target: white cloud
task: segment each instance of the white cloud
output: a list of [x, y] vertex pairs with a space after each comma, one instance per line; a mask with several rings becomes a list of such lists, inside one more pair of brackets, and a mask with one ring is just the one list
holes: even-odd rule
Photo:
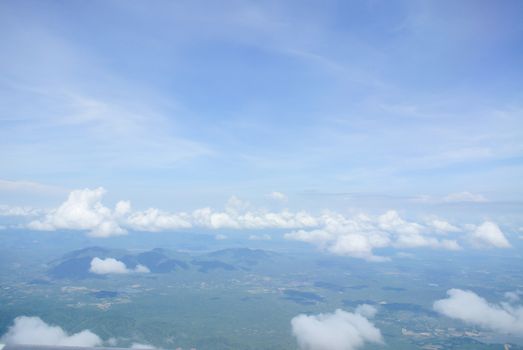
[[337, 237], [336, 241], [327, 250], [338, 255], [347, 255], [352, 257], [361, 258], [371, 261], [384, 261], [389, 260], [385, 257], [377, 256], [372, 253], [373, 248], [384, 247], [390, 243], [388, 237], [377, 234], [375, 235], [352, 234], [348, 234]]
[[272, 199], [276, 201], [285, 202], [287, 202], [288, 198], [284, 193], [276, 191], [272, 191], [268, 196]]
[[89, 271], [96, 274], [125, 274], [129, 273], [129, 271], [124, 263], [118, 260], [111, 258], [101, 259], [96, 257], [91, 260]]
[[101, 259], [96, 257], [91, 260], [89, 271], [96, 274], [127, 274], [132, 272], [141, 273], [149, 273], [150, 271], [147, 267], [142, 265], [138, 265], [133, 269], [129, 269], [123, 262], [113, 258], [109, 258]]
[[294, 231], [289, 233], [284, 234], [284, 238], [289, 240], [293, 240], [300, 241], [322, 245], [332, 240], [333, 235], [325, 230], [315, 230], [307, 231], [303, 230]]
[[502, 333], [511, 334], [523, 334], [523, 306], [517, 306], [504, 302], [497, 304], [489, 303], [483, 298], [471, 291], [467, 291], [458, 289], [451, 289], [447, 291], [449, 297], [445, 299], [437, 300], [433, 306], [435, 310], [451, 318], [458, 319], [466, 323]]
[[[331, 211], [325, 211], [319, 215], [312, 215], [304, 211], [291, 211], [287, 209], [275, 212], [252, 208], [250, 204], [234, 196], [230, 198], [223, 210], [216, 210], [209, 207], [200, 208], [190, 212], [179, 212], [171, 213], [152, 208], [142, 211], [133, 211], [129, 201], [119, 201], [113, 210], [103, 205], [101, 201], [106, 191], [102, 188], [72, 191], [66, 201], [57, 208], [48, 212], [41, 219], [31, 221], [27, 226], [32, 229], [43, 230], [69, 229], [74, 230], [87, 230], [90, 236], [105, 237], [124, 234], [129, 230], [150, 232], [201, 228], [215, 230], [225, 229], [244, 230], [287, 229], [291, 231], [284, 234], [284, 239], [299, 241], [314, 244], [326, 252], [374, 261], [389, 260], [374, 253], [374, 249], [387, 247], [404, 248], [427, 248], [451, 250], [461, 250], [462, 246], [455, 237], [442, 238], [441, 233], [448, 235], [462, 231], [458, 227], [442, 219], [430, 219], [420, 222], [405, 220], [396, 210], [390, 210], [379, 216], [360, 214], [350, 217]], [[502, 248], [510, 245], [495, 223], [487, 222], [478, 227], [471, 225], [461, 225], [464, 229], [473, 231], [467, 238], [476, 245], [488, 245]], [[252, 240], [267, 240], [270, 236], [253, 234], [247, 237]], [[223, 235], [217, 235], [216, 239], [224, 239]]]
[[138, 273], [150, 273], [150, 270], [146, 266], [139, 264], [131, 271]]
[[148, 344], [133, 342], [130, 348], [133, 349], [156, 349], [156, 347], [152, 345]]
[[520, 295], [523, 294], [521, 291], [514, 291], [510, 292], [506, 292], [504, 295], [505, 299], [506, 299], [510, 302], [514, 303], [519, 301], [520, 299]]
[[38, 317], [33, 317], [21, 316], [14, 319], [14, 323], [8, 330], [6, 334], [2, 336], [1, 341], [6, 344], [50, 345], [55, 346], [73, 346], [96, 347], [102, 344], [100, 337], [88, 330], [84, 330], [80, 332], [70, 335], [64, 331], [61, 327], [57, 326], [49, 325]]
[[498, 225], [490, 221], [486, 221], [472, 231], [471, 236], [473, 242], [481, 246], [490, 246], [498, 248], [507, 248], [511, 247], [509, 242], [503, 233], [500, 229]]
[[435, 219], [428, 222], [426, 223], [430, 226], [436, 231], [442, 233], [446, 233], [457, 232], [461, 231], [459, 228], [451, 224], [444, 220], [436, 219]]
[[102, 237], [125, 234], [126, 230], [121, 227], [117, 218], [128, 204], [122, 203], [117, 204], [115, 213], [100, 202], [106, 191], [102, 187], [93, 190], [89, 189], [75, 190], [70, 193], [67, 200], [60, 205], [57, 209], [51, 211], [41, 220], [36, 220], [29, 223], [28, 227], [32, 229], [41, 230], [71, 229], [76, 230], [88, 230], [91, 236]]
[[287, 210], [279, 212], [257, 211], [248, 210], [249, 204], [233, 196], [228, 202], [224, 211], [217, 211], [207, 207], [194, 210], [192, 213], [168, 213], [155, 208], [150, 208], [144, 211], [132, 212], [130, 201], [119, 201], [113, 210], [103, 205], [101, 201], [106, 191], [101, 187], [96, 189], [75, 190], [70, 193], [68, 199], [57, 208], [48, 212], [44, 217], [39, 220], [31, 221], [27, 226], [32, 229], [39, 230], [55, 230], [60, 229], [87, 230], [92, 237], [105, 237], [126, 234], [128, 229], [153, 232], [158, 231], [188, 229], [195, 227], [200, 227], [210, 229], [244, 229], [299, 228], [314, 227], [318, 225], [317, 219], [304, 211], [294, 212]]
[[370, 318], [374, 318], [377, 312], [377, 310], [374, 306], [367, 304], [360, 304], [362, 305], [358, 305], [355, 310], [355, 313], [362, 315], [363, 317]]
[[468, 202], [481, 203], [489, 201], [484, 196], [480, 194], [476, 194], [468, 192], [464, 192], [454, 193], [450, 194], [443, 198], [443, 201], [446, 202], [452, 203], [453, 202]]
[[291, 320], [292, 331], [297, 340], [300, 349], [309, 350], [352, 350], [361, 348], [366, 342], [382, 344], [383, 340], [381, 333], [367, 317], [374, 316], [376, 310], [370, 305], [358, 307], [354, 313], [347, 312], [339, 309], [333, 313], [329, 313], [309, 316], [302, 314], [295, 317]]
[[0, 216], [22, 216], [20, 217], [29, 216], [37, 216], [42, 214], [43, 212], [42, 210], [34, 208], [27, 206], [18, 206], [0, 205]]
[[127, 219], [126, 223], [130, 229], [141, 231], [151, 231], [153, 232], [167, 230], [187, 229], [193, 227], [187, 214], [182, 213], [178, 214], [172, 214], [164, 212], [154, 208], [150, 208], [144, 211], [132, 213]]
[[215, 237], [216, 240], [224, 240], [228, 239], [228, 236], [227, 236], [223, 234], [217, 234]]
[[251, 235], [249, 236], [249, 240], [258, 241], [267, 241], [272, 239], [272, 237], [268, 234], [264, 234], [262, 235]]
[[388, 210], [384, 215], [379, 216], [378, 221], [379, 226], [382, 230], [396, 232], [402, 234], [418, 234], [422, 231], [423, 227], [418, 223], [408, 222], [402, 219], [397, 212], [393, 210]]
[[240, 212], [231, 210], [223, 212], [215, 211], [210, 208], [202, 208], [194, 211], [192, 215], [193, 225], [213, 229], [221, 229], [225, 228], [234, 229], [260, 229], [283, 228], [291, 229], [293, 228], [314, 227], [319, 224], [315, 217], [303, 211], [297, 212], [292, 212], [285, 210], [280, 212], [250, 211]]
[[344, 255], [371, 261], [384, 261], [389, 259], [374, 254], [373, 249], [386, 247], [411, 248], [425, 247], [437, 249], [458, 250], [462, 248], [456, 240], [439, 238], [431, 236], [434, 230], [430, 225], [424, 225], [404, 220], [396, 211], [391, 210], [377, 217], [372, 217], [362, 214], [347, 218], [337, 213], [329, 212], [324, 213], [319, 220], [323, 228], [311, 230], [298, 230], [285, 234], [283, 238], [315, 244], [321, 249], [339, 255]]

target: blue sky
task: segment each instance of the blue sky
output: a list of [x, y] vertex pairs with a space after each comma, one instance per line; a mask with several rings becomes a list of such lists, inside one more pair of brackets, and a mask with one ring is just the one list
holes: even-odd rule
[[499, 205], [492, 210], [502, 211], [508, 206], [517, 213], [523, 199], [523, 49], [522, 1], [469, 1], [164, 1], [3, 1], [0, 5], [0, 203], [8, 205], [52, 206], [61, 203], [71, 189], [105, 187], [108, 200], [131, 199], [135, 208], [159, 207], [168, 210], [187, 210], [205, 205], [220, 206], [233, 194], [270, 206], [269, 194], [275, 190], [287, 195], [289, 207], [342, 209], [361, 206], [381, 209], [430, 203], [447, 203], [447, 195], [466, 193]]

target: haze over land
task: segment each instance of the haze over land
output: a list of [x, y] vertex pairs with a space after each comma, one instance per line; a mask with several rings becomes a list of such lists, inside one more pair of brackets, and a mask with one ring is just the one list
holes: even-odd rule
[[0, 337], [6, 343], [173, 348], [350, 350], [355, 349], [497, 349], [508, 343], [514, 349], [523, 346], [523, 69], [523, 3], [515, 0], [415, 1], [119, 1], [62, 2], [25, 0], [0, 2]]

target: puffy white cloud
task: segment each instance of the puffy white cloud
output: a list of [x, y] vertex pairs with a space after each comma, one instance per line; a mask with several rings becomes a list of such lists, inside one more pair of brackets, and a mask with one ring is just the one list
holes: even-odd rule
[[484, 246], [490, 246], [498, 248], [507, 248], [511, 247], [509, 242], [497, 224], [490, 221], [486, 221], [479, 226], [471, 233], [471, 237], [474, 243]]
[[336, 241], [327, 250], [338, 255], [347, 255], [352, 257], [361, 258], [371, 261], [385, 261], [390, 259], [384, 257], [373, 255], [373, 249], [379, 247], [386, 247], [389, 243], [389, 239], [385, 236], [377, 234], [372, 235], [354, 234], [348, 234], [337, 237]]
[[431, 226], [436, 231], [441, 233], [445, 233], [460, 232], [461, 230], [457, 227], [444, 220], [436, 219], [430, 221], [429, 222], [428, 220], [427, 225]]
[[[341, 214], [330, 212], [324, 213], [319, 220], [321, 228], [312, 230], [298, 230], [285, 234], [284, 238], [291, 240], [296, 240], [314, 244], [320, 248], [334, 254], [343, 255], [374, 261], [385, 261], [389, 258], [375, 255], [373, 249], [387, 247], [410, 248], [426, 247], [435, 249], [458, 250], [462, 248], [456, 240], [430, 236], [435, 230], [429, 225], [423, 225], [418, 223], [406, 221], [395, 211], [391, 210], [377, 217], [372, 217], [360, 214], [348, 219]], [[446, 229], [453, 225], [448, 224]], [[437, 224], [443, 225], [442, 221]]]
[[31, 221], [27, 226], [32, 229], [39, 230], [55, 230], [60, 229], [87, 230], [91, 236], [104, 237], [126, 234], [126, 229], [141, 231], [157, 231], [187, 229], [198, 227], [210, 229], [263, 229], [284, 228], [289, 229], [314, 227], [318, 225], [317, 218], [303, 211], [293, 212], [286, 210], [279, 212], [257, 211], [248, 210], [250, 205], [233, 196], [229, 200], [224, 211], [217, 211], [207, 207], [194, 210], [192, 213], [168, 213], [155, 208], [150, 208], [144, 211], [132, 211], [130, 201], [119, 201], [113, 210], [103, 205], [101, 201], [106, 192], [102, 187], [94, 189], [73, 190], [65, 201], [57, 208], [47, 213], [42, 219]]
[[150, 271], [147, 267], [142, 265], [138, 265], [133, 269], [128, 269], [126, 265], [123, 262], [113, 258], [109, 258], [101, 259], [96, 257], [91, 260], [90, 267], [89, 271], [96, 274], [127, 274], [132, 272], [141, 273], [149, 273]]
[[418, 234], [413, 235], [402, 235], [398, 236], [396, 242], [395, 240], [394, 246], [402, 248], [430, 247], [431, 248], [450, 250], [459, 250], [462, 248], [456, 240], [443, 239], [439, 239]]
[[[70, 193], [68, 199], [56, 209], [51, 211], [41, 220], [36, 220], [29, 223], [28, 227], [37, 230], [52, 230], [61, 229], [88, 230], [90, 235], [97, 237], [105, 237], [115, 235], [125, 234], [126, 232], [115, 218], [115, 213], [101, 203], [101, 200], [105, 193], [102, 187], [93, 190], [89, 189], [75, 190]], [[119, 203], [117, 206], [117, 215], [121, 212], [125, 204]]]
[[96, 274], [124, 274], [129, 273], [129, 271], [124, 263], [116, 259], [112, 258], [101, 259], [96, 257], [91, 260], [89, 271]]
[[149, 268], [143, 265], [139, 264], [133, 269], [135, 270], [131, 270], [132, 272], [141, 273], [150, 273], [150, 272]]
[[8, 330], [6, 334], [2, 336], [1, 341], [6, 344], [48, 345], [57, 346], [77, 346], [94, 347], [99, 346], [103, 343], [99, 336], [88, 330], [84, 330], [80, 332], [70, 335], [59, 326], [49, 325], [38, 317], [33, 317], [22, 316], [15, 318], [14, 323]]
[[[361, 214], [350, 217], [328, 210], [318, 215], [312, 215], [304, 211], [291, 211], [287, 209], [277, 212], [253, 209], [250, 204], [234, 196], [230, 198], [223, 210], [217, 210], [207, 207], [188, 212], [169, 213], [153, 207], [143, 211], [133, 211], [129, 201], [119, 201], [113, 210], [103, 205], [101, 201], [105, 193], [103, 188], [72, 191], [66, 201], [56, 209], [49, 211], [42, 219], [29, 222], [28, 227], [40, 230], [70, 229], [75, 230], [87, 230], [91, 236], [102, 237], [125, 234], [128, 230], [145, 231], [149, 232], [203, 228], [217, 230], [224, 229], [247, 230], [286, 229], [291, 231], [283, 235], [285, 239], [305, 242], [317, 245], [322, 250], [339, 255], [344, 255], [374, 261], [382, 261], [388, 259], [374, 254], [374, 249], [387, 247], [406, 248], [417, 248], [422, 247], [451, 250], [460, 250], [461, 246], [457, 239], [443, 239], [440, 234], [460, 233], [461, 229], [442, 219], [431, 219], [421, 223], [405, 220], [396, 210], [390, 210], [379, 216], [370, 216]], [[469, 237], [476, 244], [488, 245], [503, 248], [510, 245], [497, 225], [487, 221], [478, 227], [463, 225], [464, 229], [473, 231]], [[267, 235], [253, 235], [247, 236], [253, 240], [268, 239]], [[223, 235], [217, 235], [216, 239], [224, 239]]]
[[223, 212], [215, 211], [210, 208], [203, 208], [194, 211], [192, 214], [193, 225], [213, 229], [222, 229], [226, 228], [233, 229], [255, 229], [288, 228], [286, 229], [309, 227], [314, 227], [318, 225], [317, 219], [311, 215], [303, 211], [293, 212], [286, 210], [279, 212], [250, 211], [242, 212], [228, 210]]
[[402, 219], [397, 212], [393, 210], [389, 210], [378, 218], [378, 223], [380, 228], [385, 231], [394, 232], [401, 234], [409, 234], [411, 235], [418, 234], [422, 231], [423, 227], [418, 223], [408, 222]]
[[286, 202], [288, 199], [286, 195], [282, 193], [277, 191], [273, 191], [268, 195], [271, 199], [282, 202]]
[[329, 313], [309, 316], [302, 314], [295, 317], [291, 320], [292, 331], [297, 340], [300, 349], [309, 350], [351, 350], [361, 348], [366, 342], [382, 344], [383, 340], [381, 333], [368, 318], [374, 316], [376, 310], [370, 305], [358, 307], [354, 313], [347, 312], [339, 309], [333, 313]]
[[511, 334], [523, 334], [523, 306], [517, 306], [504, 302], [497, 304], [490, 303], [473, 292], [459, 289], [451, 289], [447, 291], [449, 298], [438, 300], [432, 304], [435, 310], [451, 318], [458, 319], [466, 323], [502, 333]]
[[150, 208], [144, 211], [132, 213], [127, 219], [126, 223], [129, 228], [140, 231], [151, 231], [153, 232], [167, 230], [187, 229], [193, 227], [187, 214], [182, 213], [178, 214], [172, 214], [164, 212], [154, 208]]
[[313, 230], [309, 231], [303, 230], [299, 230], [284, 234], [284, 238], [290, 240], [302, 241], [309, 243], [315, 243], [321, 245], [325, 244], [327, 242], [332, 241], [333, 235], [325, 230]]
[[478, 203], [487, 202], [488, 200], [484, 196], [480, 194], [476, 194], [468, 192], [464, 192], [454, 193], [450, 194], [443, 198], [444, 203], [445, 202], [471, 202]]

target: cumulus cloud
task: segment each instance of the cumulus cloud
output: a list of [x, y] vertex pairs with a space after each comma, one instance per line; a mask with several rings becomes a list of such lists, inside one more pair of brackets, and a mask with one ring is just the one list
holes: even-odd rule
[[286, 195], [282, 193], [277, 191], [272, 191], [268, 196], [272, 199], [276, 201], [285, 202], [289, 199], [287, 197]]
[[142, 211], [131, 211], [131, 202], [125, 201], [118, 202], [113, 210], [103, 205], [101, 201], [106, 192], [102, 187], [94, 189], [73, 190], [66, 201], [39, 220], [33, 220], [27, 226], [32, 229], [39, 230], [55, 230], [60, 229], [87, 230], [91, 236], [104, 237], [126, 234], [127, 229], [150, 232], [196, 228], [219, 229], [244, 229], [305, 228], [317, 226], [318, 222], [315, 217], [303, 211], [293, 212], [286, 210], [279, 212], [249, 210], [249, 204], [233, 196], [228, 202], [224, 210], [215, 210], [208, 207], [197, 209], [190, 213], [183, 212], [171, 213], [152, 208]]
[[329, 212], [324, 213], [319, 220], [323, 228], [311, 230], [300, 230], [292, 231], [284, 235], [284, 238], [315, 244], [321, 249], [337, 255], [344, 255], [371, 261], [386, 261], [388, 258], [374, 254], [374, 249], [387, 247], [408, 248], [428, 247], [436, 249], [457, 250], [462, 248], [456, 240], [444, 239], [431, 235], [434, 230], [431, 226], [405, 220], [395, 211], [391, 210], [377, 217], [372, 217], [362, 214], [347, 218], [337, 213]]
[[150, 271], [146, 266], [138, 264], [134, 269], [129, 269], [123, 262], [113, 258], [109, 258], [101, 259], [96, 257], [91, 260], [89, 272], [102, 275], [107, 274], [127, 274], [132, 272], [141, 273], [149, 273]]
[[426, 223], [431, 227], [437, 232], [443, 233], [447, 233], [460, 232], [461, 230], [457, 227], [444, 220], [436, 219], [430, 221]]
[[359, 306], [354, 313], [347, 312], [339, 309], [333, 313], [329, 313], [316, 315], [306, 315], [302, 314], [295, 317], [291, 320], [292, 331], [297, 340], [300, 349], [309, 350], [352, 350], [360, 348], [367, 342], [381, 344], [384, 342], [380, 331], [368, 318], [372, 317], [376, 313], [376, 309], [369, 305], [364, 306]]
[[14, 319], [14, 324], [10, 326], [6, 334], [2, 336], [1, 341], [6, 344], [48, 345], [57, 346], [77, 346], [94, 347], [99, 346], [103, 343], [99, 336], [88, 330], [84, 330], [80, 332], [70, 335], [60, 327], [48, 324], [38, 317], [33, 317], [21, 316]]
[[[325, 211], [316, 216], [304, 211], [291, 211], [287, 209], [277, 212], [254, 208], [248, 203], [234, 196], [230, 198], [224, 209], [218, 210], [208, 207], [201, 208], [188, 212], [168, 212], [153, 208], [140, 211], [133, 211], [130, 201], [119, 201], [112, 210], [101, 203], [105, 192], [104, 188], [73, 190], [65, 202], [57, 208], [48, 212], [41, 219], [32, 221], [26, 226], [39, 230], [54, 230], [58, 229], [85, 230], [92, 236], [105, 237], [124, 234], [129, 230], [150, 232], [204, 228], [214, 230], [249, 230], [286, 229], [285, 239], [305, 242], [317, 245], [320, 249], [333, 254], [349, 256], [374, 261], [383, 261], [389, 259], [373, 253], [375, 249], [388, 247], [403, 248], [427, 248], [451, 250], [462, 250], [461, 243], [449, 235], [462, 231], [458, 227], [442, 219], [432, 219], [421, 222], [410, 221], [404, 218], [395, 210], [390, 210], [379, 216], [370, 216], [361, 214], [350, 217], [331, 211]], [[487, 245], [502, 248], [511, 246], [495, 223], [487, 222], [478, 227], [474, 226], [468, 240], [476, 245]], [[253, 234], [247, 237], [252, 240], [268, 240], [270, 236]], [[216, 239], [223, 239], [224, 235], [217, 235]], [[467, 230], [471, 230], [469, 226], [461, 225]]]
[[210, 208], [202, 208], [194, 211], [192, 215], [193, 225], [213, 229], [272, 229], [285, 228], [290, 229], [294, 228], [313, 227], [317, 226], [318, 222], [315, 217], [303, 211], [295, 212], [284, 210], [280, 212], [250, 211], [241, 212], [229, 210], [225, 211], [215, 211]]
[[438, 300], [433, 304], [434, 309], [440, 313], [448, 317], [460, 320], [466, 323], [505, 334], [523, 334], [523, 306], [518, 306], [504, 302], [498, 304], [490, 303], [472, 291], [457, 289], [451, 289], [447, 291], [448, 297], [449, 298]]
[[126, 230], [121, 227], [117, 219], [121, 212], [127, 205], [127, 203], [118, 203], [114, 212], [102, 204], [101, 200], [106, 191], [101, 187], [93, 190], [89, 189], [77, 190], [72, 191], [65, 202], [60, 205], [57, 209], [51, 211], [41, 220], [36, 220], [29, 223], [28, 227], [32, 229], [41, 230], [71, 229], [76, 230], [88, 230], [90, 235], [97, 237], [105, 237], [115, 235], [125, 234]]
[[172, 230], [192, 228], [191, 219], [186, 213], [174, 214], [166, 213], [154, 208], [150, 208], [141, 212], [135, 212], [128, 217], [126, 222], [129, 228], [139, 231], [150, 231], [154, 232], [172, 229]]
[[471, 234], [471, 237], [474, 243], [481, 246], [490, 246], [498, 248], [507, 248], [511, 247], [509, 242], [497, 224], [490, 221], [486, 221], [479, 226], [475, 228]]

